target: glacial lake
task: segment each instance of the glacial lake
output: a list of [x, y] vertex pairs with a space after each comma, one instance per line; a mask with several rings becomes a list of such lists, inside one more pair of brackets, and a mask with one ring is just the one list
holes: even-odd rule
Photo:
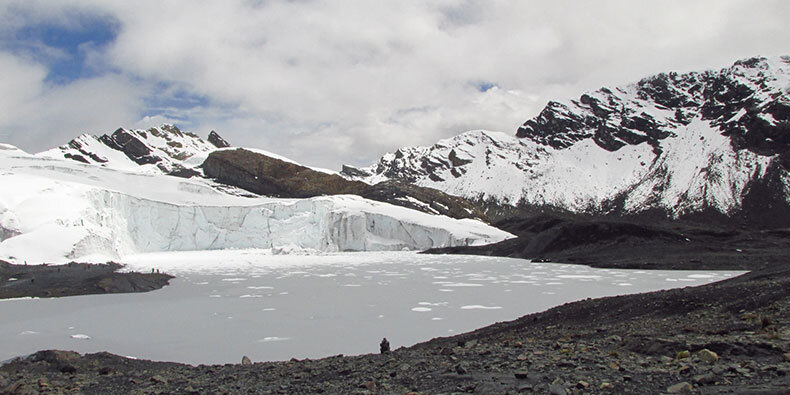
[[150, 293], [81, 296], [51, 299], [18, 299], [1, 301], [0, 361], [45, 349], [63, 349], [84, 352], [106, 351], [130, 357], [195, 364], [238, 363], [245, 354], [255, 361], [287, 360], [291, 358], [317, 358], [339, 354], [377, 353], [380, 340], [386, 336], [394, 349], [438, 337], [457, 334], [580, 299], [643, 292], [703, 284], [723, 280], [744, 272], [718, 271], [670, 271], [599, 269], [576, 265], [537, 263], [519, 259], [452, 255], [420, 255], [412, 252], [346, 253], [311, 255], [277, 255], [268, 250], [240, 250], [154, 253], [125, 257], [129, 270], [149, 272], [154, 268], [176, 275], [170, 286]]

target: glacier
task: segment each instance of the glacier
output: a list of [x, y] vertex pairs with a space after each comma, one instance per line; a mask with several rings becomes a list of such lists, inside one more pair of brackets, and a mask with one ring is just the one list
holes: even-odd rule
[[245, 197], [233, 194], [202, 178], [184, 179], [162, 175], [89, 165], [45, 155], [31, 155], [11, 146], [3, 145], [0, 150], [0, 182], [3, 186], [0, 198], [0, 258], [12, 262], [61, 262], [73, 260], [96, 260], [116, 259], [131, 254], [151, 252], [236, 249], [265, 249], [304, 250], [320, 252], [421, 250], [434, 247], [483, 244], [500, 241], [513, 236], [476, 220], [459, 220], [420, 212], [351, 195], [323, 196], [307, 199], [281, 199], [262, 197]]

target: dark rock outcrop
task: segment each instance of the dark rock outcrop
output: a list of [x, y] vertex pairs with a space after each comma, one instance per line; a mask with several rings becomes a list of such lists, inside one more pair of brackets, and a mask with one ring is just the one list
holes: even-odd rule
[[122, 152], [131, 160], [140, 165], [157, 163], [162, 159], [152, 154], [152, 151], [140, 140], [121, 127], [110, 135], [102, 135], [98, 140], [109, 147]]
[[[626, 90], [602, 88], [595, 92], [583, 95], [569, 105], [552, 101], [548, 103], [538, 116], [525, 122], [516, 132], [516, 136], [556, 148], [565, 148], [581, 140], [591, 138], [603, 149], [614, 151], [626, 145], [634, 145], [646, 142], [661, 150], [659, 141], [673, 135], [676, 128], [686, 124], [696, 115], [701, 115], [701, 119], [711, 121], [723, 134], [731, 137], [735, 149], [748, 149], [759, 154], [770, 155], [787, 151], [790, 146], [790, 102], [786, 92], [772, 83], [775, 79], [766, 58], [756, 57], [736, 62], [733, 66], [717, 72], [663, 73], [646, 78]], [[674, 118], [655, 119], [652, 115], [640, 110], [640, 104], [632, 100], [632, 95], [643, 101], [656, 104], [659, 110], [675, 112]], [[780, 62], [790, 63], [790, 57], [781, 57]]]
[[119, 128], [112, 133], [99, 136], [84, 134], [57, 148], [65, 158], [74, 160], [82, 163], [100, 165], [106, 167], [112, 167], [116, 164], [110, 161], [121, 159], [116, 156], [109, 154], [107, 148], [118, 151], [138, 165], [147, 165], [154, 164], [163, 174], [182, 174], [178, 171], [185, 167], [184, 161], [197, 154], [214, 150], [217, 144], [221, 145], [224, 140], [215, 133], [212, 138], [213, 142], [208, 142], [191, 132], [183, 132], [175, 125], [166, 124], [148, 129], [138, 129], [134, 130]]
[[370, 173], [366, 171], [353, 166], [343, 165], [342, 167], [341, 174], [348, 175], [354, 177], [368, 177], [372, 175]]
[[512, 218], [495, 223], [496, 226], [518, 236], [501, 242], [482, 246], [440, 248], [427, 251], [427, 253], [445, 254], [450, 253], [514, 257], [545, 261], [582, 264], [600, 267], [655, 269], [705, 269], [722, 268], [737, 270], [757, 267], [766, 262], [780, 262], [790, 260], [790, 233], [789, 229], [763, 230], [729, 225], [724, 221], [717, 223], [708, 219], [697, 221], [670, 221], [656, 217], [615, 218], [564, 214], [554, 214], [519, 218]]
[[183, 178], [199, 177], [203, 174], [191, 168], [182, 167], [178, 167], [173, 170], [167, 173], [167, 175]]
[[742, 222], [765, 229], [778, 228], [787, 228], [790, 217], [790, 202], [788, 202], [786, 178], [790, 171], [790, 151], [781, 154], [781, 161], [776, 161], [767, 169], [764, 177], [752, 180], [747, 186], [745, 191], [740, 215]]
[[432, 214], [439, 214], [457, 218], [477, 218], [486, 219], [484, 212], [471, 203], [461, 198], [452, 196], [437, 190], [396, 181], [392, 181], [371, 185], [358, 181], [350, 181], [336, 174], [329, 174], [311, 169], [307, 167], [243, 149], [212, 152], [204, 162], [202, 166], [205, 175], [221, 183], [234, 186], [261, 195], [288, 198], [306, 198], [323, 195], [351, 194], [374, 200], [405, 207]]
[[389, 203], [433, 214], [439, 214], [455, 218], [478, 218], [488, 221], [488, 217], [480, 206], [461, 198], [449, 195], [436, 189], [423, 187], [397, 181], [386, 181], [372, 185], [367, 185], [360, 196], [370, 199]]
[[9, 238], [14, 237], [20, 234], [21, 234], [18, 230], [14, 229], [7, 228], [2, 226], [0, 226], [0, 242], [1, 242]]
[[288, 162], [243, 149], [212, 152], [202, 165], [205, 175], [222, 183], [238, 187], [257, 194], [276, 197], [293, 198], [305, 198], [323, 195], [348, 194], [360, 195], [365, 188], [367, 184], [347, 180], [338, 175], [322, 173], [294, 163]]
[[81, 155], [77, 154], [66, 153], [64, 156], [65, 158], [74, 160], [82, 163], [89, 164], [90, 162]]
[[228, 142], [217, 133], [216, 132], [212, 130], [209, 134], [207, 140], [212, 144], [218, 148], [226, 148], [231, 146]]
[[69, 142], [67, 146], [79, 152], [79, 154], [67, 152], [64, 155], [65, 158], [74, 160], [85, 163], [91, 163], [85, 158], [87, 157], [98, 163], [106, 163], [108, 160], [94, 153], [87, 151], [78, 140], [74, 139]]

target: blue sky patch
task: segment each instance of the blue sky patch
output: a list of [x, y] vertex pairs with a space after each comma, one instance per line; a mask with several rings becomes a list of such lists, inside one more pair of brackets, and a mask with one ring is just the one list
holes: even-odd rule
[[93, 16], [75, 15], [67, 26], [51, 23], [37, 23], [25, 25], [17, 29], [11, 34], [4, 37], [0, 45], [11, 52], [24, 54], [47, 66], [49, 70], [47, 82], [58, 84], [64, 84], [78, 79], [101, 74], [104, 70], [96, 70], [86, 64], [87, 53], [92, 49], [100, 49], [110, 43], [116, 38], [119, 28], [118, 22], [112, 19]]
[[487, 81], [483, 81], [475, 84], [476, 87], [478, 91], [482, 92], [486, 92], [491, 89], [498, 86], [496, 83]]

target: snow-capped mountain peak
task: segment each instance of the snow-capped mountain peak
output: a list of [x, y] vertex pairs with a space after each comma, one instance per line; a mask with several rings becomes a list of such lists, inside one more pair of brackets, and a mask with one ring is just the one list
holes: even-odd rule
[[366, 168], [345, 167], [343, 173], [348, 178], [374, 183], [390, 179], [399, 179], [471, 199], [524, 208], [548, 208], [579, 212], [630, 214], [658, 210], [674, 217], [701, 212], [715, 212], [730, 216], [744, 213], [759, 200], [771, 207], [771, 213], [763, 210], [762, 219], [790, 218], [790, 177], [788, 171], [790, 160], [790, 57], [758, 58], [739, 61], [722, 70], [685, 73], [661, 73], [621, 87], [600, 89], [565, 102], [552, 101], [535, 117], [528, 120], [511, 136], [493, 132], [474, 131], [441, 141], [432, 146], [404, 148], [383, 156], [378, 163]]
[[603, 88], [566, 103], [550, 102], [538, 116], [525, 122], [517, 131], [516, 136], [556, 148], [566, 148], [578, 141], [591, 138], [602, 148], [612, 151], [627, 145], [647, 143], [660, 150], [659, 140], [675, 136], [675, 130], [686, 125], [696, 116], [717, 126], [725, 133], [743, 135], [762, 126], [754, 124], [754, 120], [761, 119], [769, 123], [786, 118], [788, 79], [790, 75], [790, 57], [781, 57], [776, 59], [756, 58], [742, 60], [718, 72], [664, 73], [645, 78], [636, 83], [613, 89]]
[[195, 134], [181, 131], [176, 125], [165, 124], [145, 130], [140, 129], [130, 130], [119, 128], [112, 133], [99, 136], [84, 134], [59, 147], [40, 153], [40, 156], [55, 158], [65, 158], [88, 164], [95, 164], [112, 168], [141, 170], [158, 173], [172, 173], [184, 170], [186, 162], [192, 157], [204, 158], [210, 152], [230, 145], [213, 130], [206, 141]]

